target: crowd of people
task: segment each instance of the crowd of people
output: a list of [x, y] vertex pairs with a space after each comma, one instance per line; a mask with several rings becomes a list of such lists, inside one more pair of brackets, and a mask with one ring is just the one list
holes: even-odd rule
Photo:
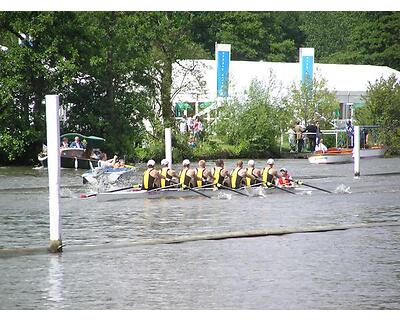
[[[300, 121], [298, 121], [287, 131], [290, 150], [290, 152], [294, 152], [299, 153], [305, 150], [306, 146], [310, 152], [319, 152], [324, 153], [328, 151], [327, 146], [323, 142], [322, 133], [319, 121], [312, 121], [306, 126], [301, 125]], [[354, 147], [354, 127], [350, 119], [346, 124], [346, 128], [347, 142], [343, 142], [347, 147], [352, 148]], [[361, 144], [364, 148], [368, 143], [368, 130], [364, 128], [361, 131]], [[305, 145], [308, 141], [308, 146]]]
[[319, 121], [311, 121], [305, 128], [298, 120], [288, 131], [288, 136], [290, 151], [291, 152], [301, 153], [305, 148], [306, 140], [308, 143], [308, 148], [311, 152], [315, 152], [319, 151], [322, 152], [326, 152], [327, 148], [323, 143], [322, 134]]
[[234, 189], [239, 189], [243, 187], [260, 186], [269, 187], [289, 187], [293, 185], [293, 181], [286, 168], [282, 168], [278, 171], [275, 167], [275, 161], [272, 159], [268, 159], [263, 168], [257, 168], [254, 160], [248, 160], [246, 168], [242, 160], [237, 161], [236, 167], [231, 170], [226, 169], [223, 159], [216, 160], [214, 168], [207, 168], [205, 160], [201, 160], [197, 163], [197, 167], [192, 167], [189, 159], [183, 160], [182, 167], [179, 172], [170, 169], [168, 160], [162, 159], [160, 169], [155, 169], [156, 163], [152, 158], [147, 163], [147, 167], [143, 175], [142, 190], [150, 190], [172, 186], [181, 188], [208, 187], [212, 187], [216, 189], [226, 187]]

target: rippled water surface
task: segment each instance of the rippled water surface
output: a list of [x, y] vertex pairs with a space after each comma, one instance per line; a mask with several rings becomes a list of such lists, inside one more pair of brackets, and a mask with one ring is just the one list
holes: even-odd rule
[[[62, 233], [64, 252], [60, 255], [47, 254], [0, 256], [0, 309], [400, 309], [400, 158], [361, 160], [361, 178], [353, 179], [353, 164], [327, 165], [311, 165], [305, 160], [277, 160], [277, 167], [286, 166], [293, 177], [309, 184], [335, 192], [331, 194], [307, 187], [295, 195], [280, 191], [260, 197], [249, 198], [227, 192], [219, 199], [196, 198], [184, 199], [128, 200], [122, 201], [98, 202], [95, 197], [81, 199], [81, 195], [95, 191], [82, 184], [81, 171], [63, 169], [61, 180]], [[46, 170], [2, 167], [0, 173], [0, 249], [49, 246], [48, 178]], [[169, 239], [231, 233], [260, 231], [291, 231], [283, 236], [243, 237], [220, 240], [204, 240], [167, 244]], [[344, 230], [321, 232], [304, 232], [317, 227], [326, 229], [347, 226]], [[143, 167], [138, 167], [135, 183], [139, 182]], [[234, 160], [227, 160], [226, 167], [233, 168]], [[160, 240], [152, 245], [148, 240]]]

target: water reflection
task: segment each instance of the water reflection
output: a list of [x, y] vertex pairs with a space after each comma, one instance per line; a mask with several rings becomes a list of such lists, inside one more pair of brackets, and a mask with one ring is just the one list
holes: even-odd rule
[[49, 301], [54, 302], [59, 302], [63, 301], [63, 274], [62, 255], [51, 255], [49, 261], [48, 276], [47, 281], [48, 279], [48, 287], [46, 288], [47, 294], [45, 298]]

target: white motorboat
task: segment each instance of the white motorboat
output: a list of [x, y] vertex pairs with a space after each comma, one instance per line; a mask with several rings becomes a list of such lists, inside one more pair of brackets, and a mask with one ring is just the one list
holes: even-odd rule
[[330, 148], [327, 152], [323, 153], [321, 152], [317, 152], [314, 154], [308, 157], [308, 161], [312, 164], [325, 164], [344, 163], [348, 163], [353, 161], [352, 154], [352, 149], [348, 149]]
[[[349, 148], [342, 148], [344, 149], [336, 148], [331, 148], [325, 153], [318, 152], [308, 157], [309, 162], [313, 164], [325, 164], [340, 163], [344, 163], [353, 162], [354, 153], [353, 155], [353, 149]], [[386, 149], [380, 146], [376, 146], [378, 147], [362, 148], [360, 150], [360, 158], [383, 157], [385, 153]]]
[[360, 149], [360, 158], [381, 157], [383, 157], [387, 149], [381, 146], [374, 146], [370, 148], [364, 148]]

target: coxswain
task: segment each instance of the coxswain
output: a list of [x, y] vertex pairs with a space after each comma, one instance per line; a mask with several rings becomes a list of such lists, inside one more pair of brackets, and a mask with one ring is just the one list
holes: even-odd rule
[[282, 168], [278, 171], [280, 171], [280, 176], [278, 180], [278, 186], [289, 187], [293, 186], [293, 182], [292, 178], [289, 174], [287, 169], [286, 168]]
[[255, 184], [259, 181], [261, 180], [261, 172], [259, 169], [255, 168], [255, 161], [253, 160], [249, 160], [248, 162], [248, 166], [246, 170], [246, 186], [250, 186]]
[[147, 162], [147, 168], [144, 173], [143, 178], [142, 186], [142, 190], [150, 190], [154, 189], [159, 188], [161, 178], [159, 172], [154, 168], [155, 164], [155, 160], [151, 159]]
[[252, 179], [252, 176], [247, 174], [247, 172], [246, 168], [243, 168], [243, 162], [244, 161], [240, 160], [236, 162], [236, 168], [231, 171], [230, 176], [230, 187], [233, 189], [237, 189], [242, 187], [246, 185], [246, 183], [245, 179], [248, 178]]
[[182, 163], [183, 168], [182, 169], [179, 174], [179, 182], [181, 186], [182, 189], [188, 188], [186, 187], [193, 188], [195, 185], [196, 177], [196, 173], [194, 169], [190, 168], [190, 162], [188, 159], [184, 159]]
[[277, 171], [274, 167], [274, 160], [272, 159], [268, 159], [267, 161], [267, 165], [262, 171], [262, 185], [265, 187], [273, 187], [275, 184], [276, 186], [276, 179], [279, 178]]
[[200, 160], [198, 163], [198, 167], [196, 171], [196, 181], [197, 187], [202, 187], [208, 184], [212, 184], [213, 182], [213, 176], [208, 168], [206, 168], [206, 161], [204, 160]]
[[174, 170], [170, 169], [169, 166], [169, 162], [167, 159], [163, 159], [161, 162], [162, 167], [160, 171], [161, 182], [161, 186], [162, 188], [178, 183], [179, 179], [179, 177]]
[[221, 185], [228, 185], [228, 184], [224, 182], [230, 177], [229, 171], [228, 170], [224, 168], [224, 161], [221, 159], [219, 159], [215, 161], [215, 167], [213, 171], [213, 179], [214, 187], [218, 188], [220, 184]]

